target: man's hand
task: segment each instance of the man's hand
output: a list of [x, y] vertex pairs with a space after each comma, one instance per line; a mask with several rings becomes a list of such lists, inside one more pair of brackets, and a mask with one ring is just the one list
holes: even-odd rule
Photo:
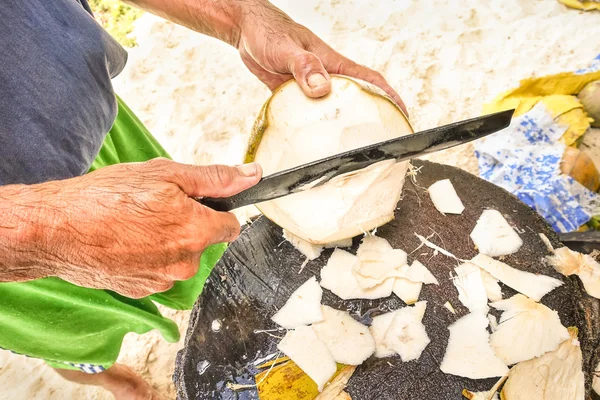
[[288, 16], [266, 0], [124, 0], [146, 10], [197, 31], [217, 38], [230, 44], [238, 49], [243, 61], [250, 71], [272, 90], [294, 77], [309, 97], [322, 97], [331, 91], [330, 74], [340, 74], [361, 79], [380, 87], [406, 112], [406, 108], [401, 98], [379, 73], [349, 60], [336, 52], [307, 28], [296, 23]]
[[[168, 290], [176, 281], [190, 279], [197, 271], [202, 251], [210, 245], [235, 240], [241, 227], [233, 214], [217, 212], [202, 206], [190, 197], [223, 197], [235, 194], [256, 184], [262, 175], [262, 170], [256, 163], [236, 167], [183, 165], [161, 158], [144, 163], [122, 164], [104, 168], [81, 177], [31, 186], [10, 186], [2, 188], [18, 192], [2, 197], [2, 204], [12, 203], [13, 218], [0, 227], [0, 250], [5, 254], [0, 256], [0, 281], [12, 281], [34, 279], [46, 276], [56, 276], [80, 286], [112, 290], [129, 297], [138, 298]], [[1, 233], [11, 233], [14, 240], [9, 240]], [[0, 191], [1, 196], [8, 191]]]

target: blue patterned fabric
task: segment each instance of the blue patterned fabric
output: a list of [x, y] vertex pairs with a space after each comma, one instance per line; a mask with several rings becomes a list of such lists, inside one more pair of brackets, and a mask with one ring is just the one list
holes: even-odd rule
[[[568, 127], [556, 124], [543, 103], [539, 103], [528, 112], [514, 119], [509, 127], [491, 136], [476, 142], [475, 151], [479, 166], [480, 176], [512, 193], [543, 216], [557, 232], [569, 232], [577, 229], [595, 215], [600, 214], [600, 195], [590, 191], [569, 176], [561, 174], [560, 163], [565, 147], [559, 140]], [[600, 54], [588, 68], [577, 70], [578, 75], [600, 70]]]

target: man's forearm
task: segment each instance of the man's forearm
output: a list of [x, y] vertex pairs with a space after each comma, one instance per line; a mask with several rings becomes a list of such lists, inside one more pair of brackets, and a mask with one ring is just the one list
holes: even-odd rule
[[137, 6], [154, 14], [194, 30], [217, 38], [237, 48], [243, 21], [248, 14], [279, 11], [266, 0], [123, 0], [126, 2]]
[[40, 220], [41, 212], [43, 207], [41, 194], [36, 188], [41, 185], [30, 186], [22, 185], [0, 186], [0, 282], [21, 281], [35, 279], [51, 275], [47, 263], [41, 261], [40, 252], [44, 252], [41, 245], [48, 240], [42, 235], [44, 222]]

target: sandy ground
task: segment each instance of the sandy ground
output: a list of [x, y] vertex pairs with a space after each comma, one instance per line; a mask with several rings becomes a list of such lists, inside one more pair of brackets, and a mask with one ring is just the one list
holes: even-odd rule
[[[340, 52], [359, 62], [382, 72], [404, 98], [416, 129], [420, 130], [479, 115], [483, 103], [516, 84], [522, 78], [577, 69], [586, 65], [600, 50], [600, 13], [586, 13], [570, 10], [552, 0], [507, 0], [483, 6], [479, 0], [384, 1], [370, 0], [281, 0], [273, 2], [295, 19], [313, 30]], [[130, 51], [130, 60], [124, 73], [114, 81], [116, 90], [138, 114], [176, 160], [191, 163], [238, 163], [241, 159], [250, 126], [269, 92], [244, 67], [234, 50], [217, 41], [147, 15], [140, 20], [135, 32], [140, 47]], [[0, 399], [111, 399], [110, 395], [102, 390], [67, 383], [38, 361], [0, 351]], [[176, 352], [182, 344], [166, 344], [155, 331], [143, 336], [130, 335], [126, 338], [120, 360], [134, 367], [168, 396], [175, 398], [171, 378]], [[477, 165], [470, 145], [431, 156], [433, 160], [457, 166], [476, 174]], [[165, 310], [166, 314], [175, 318], [185, 335], [188, 313]]]

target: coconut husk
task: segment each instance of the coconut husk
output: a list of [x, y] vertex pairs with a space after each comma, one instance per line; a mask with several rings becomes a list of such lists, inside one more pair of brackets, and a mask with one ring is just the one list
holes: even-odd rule
[[[544, 233], [555, 248], [562, 247], [556, 235], [540, 216], [506, 191], [456, 168], [416, 160], [415, 167], [422, 167], [416, 178], [417, 185], [407, 180], [394, 220], [377, 230], [377, 235], [387, 239], [393, 247], [409, 252], [409, 261], [419, 259], [437, 278], [441, 285], [424, 285], [420, 299], [428, 301], [423, 323], [431, 340], [418, 361], [402, 363], [399, 357], [380, 359], [371, 358], [356, 369], [345, 389], [353, 400], [420, 399], [453, 400], [460, 398], [463, 387], [475, 391], [485, 391], [493, 387], [498, 378], [472, 380], [442, 373], [438, 367], [444, 355], [449, 335], [447, 327], [468, 312], [457, 299], [456, 290], [449, 277], [458, 261], [424, 246], [410, 255], [421, 243], [414, 233], [429, 237], [430, 241], [463, 259], [469, 259], [478, 254], [469, 236], [484, 208], [498, 209], [518, 231], [525, 244], [518, 252], [502, 260], [515, 268], [548, 275], [562, 280], [566, 283], [543, 297], [542, 303], [557, 311], [564, 326], [575, 326], [579, 328], [586, 378], [587, 399], [591, 399], [591, 373], [600, 360], [599, 341], [600, 301], [586, 295], [577, 277], [563, 277], [542, 260], [550, 253], [538, 233]], [[211, 275], [192, 312], [184, 347], [179, 353], [174, 377], [179, 399], [258, 399], [253, 376], [258, 372], [253, 362], [277, 351], [278, 336], [282, 337], [285, 332], [254, 333], [257, 331], [277, 328], [270, 318], [286, 301], [293, 291], [313, 275], [318, 276], [333, 250], [326, 250], [319, 258], [308, 263], [301, 274], [297, 272], [306, 259], [283, 238], [281, 229], [265, 218], [259, 218], [232, 244]], [[366, 324], [376, 314], [403, 307], [404, 303], [393, 295], [386, 299], [343, 301], [325, 289], [322, 303], [338, 309], [346, 309]], [[462, 215], [441, 216], [434, 207], [425, 189], [436, 181], [449, 177], [466, 207]], [[220, 332], [211, 331], [211, 322], [218, 318], [222, 324]], [[443, 305], [450, 299], [457, 313], [452, 315]], [[236, 391], [227, 386], [227, 382], [250, 386]], [[504, 299], [514, 295], [515, 291], [502, 285]], [[198, 371], [198, 365], [205, 365], [204, 360], [211, 364], [202, 375]], [[355, 238], [351, 252], [355, 253], [361, 238]], [[280, 399], [291, 399], [283, 392]]]

